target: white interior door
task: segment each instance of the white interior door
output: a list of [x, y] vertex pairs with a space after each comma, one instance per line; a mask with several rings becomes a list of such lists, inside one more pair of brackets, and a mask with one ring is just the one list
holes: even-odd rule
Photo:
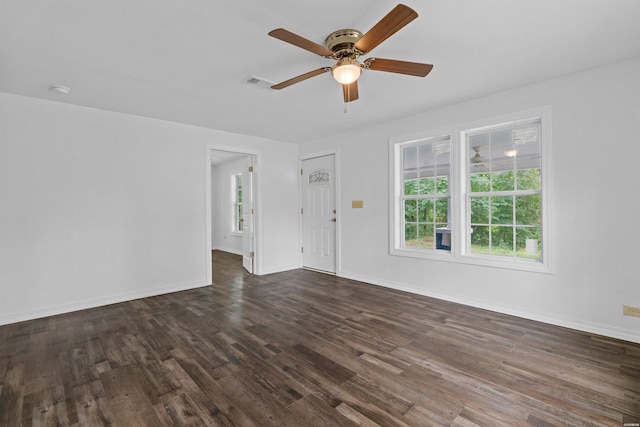
[[335, 155], [330, 155], [304, 160], [302, 170], [302, 214], [303, 242], [302, 255], [304, 267], [333, 273], [336, 273], [336, 223], [337, 217], [336, 213], [335, 186]]
[[250, 273], [254, 273], [254, 225], [253, 180], [253, 157], [249, 156], [247, 166], [242, 173], [242, 219], [243, 223], [242, 238], [242, 257], [243, 267]]

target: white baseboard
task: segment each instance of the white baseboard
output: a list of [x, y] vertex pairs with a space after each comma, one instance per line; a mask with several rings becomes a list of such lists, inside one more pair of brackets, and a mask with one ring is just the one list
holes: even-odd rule
[[48, 307], [24, 312], [5, 315], [0, 315], [0, 325], [20, 322], [30, 320], [87, 309], [149, 297], [175, 292], [209, 286], [201, 282], [192, 282], [173, 285], [160, 288], [150, 289], [104, 297], [79, 301], [69, 304]]
[[295, 265], [286, 265], [268, 269], [266, 270], [261, 270], [258, 272], [256, 272], [256, 275], [265, 275], [278, 273], [293, 270], [300, 268], [297, 264]]
[[638, 332], [614, 328], [604, 325], [600, 325], [566, 319], [540, 315], [539, 314], [514, 310], [512, 308], [493, 305], [469, 299], [440, 294], [426, 291], [423, 289], [416, 288], [399, 283], [383, 281], [377, 278], [344, 272], [340, 272], [339, 276], [345, 278], [402, 291], [425, 296], [500, 313], [526, 319], [585, 332], [623, 340], [640, 344], [640, 333]]

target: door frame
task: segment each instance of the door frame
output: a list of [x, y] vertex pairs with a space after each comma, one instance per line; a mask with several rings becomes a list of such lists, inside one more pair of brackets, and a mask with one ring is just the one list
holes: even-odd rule
[[213, 219], [211, 206], [212, 204], [211, 169], [212, 151], [226, 151], [231, 153], [253, 157], [254, 162], [253, 165], [254, 169], [253, 176], [254, 231], [253, 235], [254, 243], [254, 274], [261, 274], [262, 267], [261, 263], [262, 243], [261, 233], [262, 225], [262, 221], [261, 172], [260, 163], [261, 161], [260, 152], [253, 150], [230, 146], [221, 145], [216, 143], [206, 143], [204, 156], [205, 174], [205, 258], [206, 285], [213, 285], [213, 274], [211, 258], [212, 248], [211, 238], [212, 232], [212, 221]]
[[[330, 149], [326, 150], [302, 154], [299, 159], [299, 201], [300, 213], [302, 209], [303, 176], [300, 172], [302, 170], [303, 162], [310, 159], [332, 155], [334, 156], [335, 196], [336, 217], [335, 256], [335, 260], [336, 270], [335, 275], [340, 276], [342, 271], [341, 264], [341, 231], [341, 222], [340, 187], [340, 166], [339, 149]], [[302, 214], [299, 223], [299, 247], [302, 247], [303, 237], [303, 225]], [[299, 266], [303, 269], [303, 254], [299, 250]]]

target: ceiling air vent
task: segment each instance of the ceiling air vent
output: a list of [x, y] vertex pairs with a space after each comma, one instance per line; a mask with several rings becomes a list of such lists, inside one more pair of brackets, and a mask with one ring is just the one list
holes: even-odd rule
[[250, 76], [243, 80], [244, 84], [261, 89], [266, 90], [272, 90], [271, 88], [275, 83], [256, 76]]

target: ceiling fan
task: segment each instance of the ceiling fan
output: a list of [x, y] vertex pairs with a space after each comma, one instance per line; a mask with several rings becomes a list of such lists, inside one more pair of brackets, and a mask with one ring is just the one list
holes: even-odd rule
[[486, 158], [480, 154], [480, 152], [481, 146], [473, 146], [472, 148], [475, 153], [470, 159], [469, 162], [475, 167], [488, 167], [485, 162]]
[[343, 86], [344, 103], [354, 101], [359, 98], [357, 80], [360, 76], [363, 69], [396, 73], [421, 77], [425, 77], [432, 69], [434, 65], [428, 64], [369, 57], [361, 63], [357, 59], [362, 55], [367, 53], [419, 16], [414, 10], [403, 4], [399, 4], [365, 33], [352, 29], [336, 30], [327, 37], [324, 46], [311, 41], [282, 28], [276, 29], [268, 33], [270, 36], [304, 49], [325, 58], [337, 61], [332, 67], [322, 67], [274, 85], [270, 88], [279, 90], [327, 72], [332, 72], [333, 77]]

